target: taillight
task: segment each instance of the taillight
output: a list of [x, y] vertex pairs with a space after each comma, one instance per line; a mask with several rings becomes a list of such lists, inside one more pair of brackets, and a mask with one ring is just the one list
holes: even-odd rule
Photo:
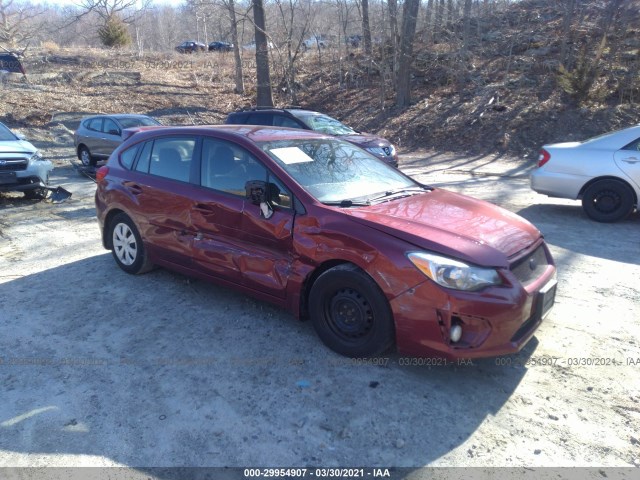
[[549, 152], [544, 149], [541, 149], [539, 156], [537, 165], [538, 167], [542, 167], [544, 165], [550, 160], [550, 156]]
[[103, 180], [109, 172], [109, 168], [106, 166], [101, 166], [96, 172], [96, 181], [99, 182]]

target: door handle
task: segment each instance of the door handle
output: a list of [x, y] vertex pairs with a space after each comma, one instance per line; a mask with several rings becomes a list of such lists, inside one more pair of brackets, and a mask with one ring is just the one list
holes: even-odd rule
[[128, 191], [134, 195], [139, 195], [143, 193], [143, 189], [138, 185], [132, 182], [124, 182], [124, 184], [123, 184]]
[[640, 162], [640, 159], [634, 157], [630, 157], [630, 158], [623, 159], [621, 160], [627, 163], [634, 164]]
[[202, 213], [211, 214], [215, 213], [215, 208], [212, 206], [206, 204], [202, 204], [198, 203], [194, 205], [193, 209]]

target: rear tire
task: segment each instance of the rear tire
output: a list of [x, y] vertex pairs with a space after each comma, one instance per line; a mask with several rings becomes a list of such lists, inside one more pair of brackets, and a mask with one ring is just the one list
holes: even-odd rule
[[86, 146], [81, 146], [78, 150], [78, 157], [83, 165], [86, 166], [95, 166], [97, 162], [97, 160], [93, 157], [92, 156], [89, 150]]
[[113, 256], [118, 266], [127, 273], [134, 274], [140, 274], [148, 272], [153, 268], [153, 264], [149, 260], [140, 235], [133, 221], [125, 213], [120, 213], [114, 217], [110, 223], [109, 235], [110, 235]]
[[582, 200], [582, 205], [585, 212], [590, 218], [596, 221], [605, 223], [618, 221], [624, 219], [633, 211], [634, 197], [632, 189], [624, 183], [618, 180], [598, 180], [585, 190]]
[[311, 288], [309, 299], [310, 318], [318, 335], [329, 348], [340, 354], [351, 357], [366, 357], [380, 354], [393, 344], [395, 331], [391, 309], [384, 294], [371, 277], [352, 264], [344, 264], [330, 269], [320, 275]]

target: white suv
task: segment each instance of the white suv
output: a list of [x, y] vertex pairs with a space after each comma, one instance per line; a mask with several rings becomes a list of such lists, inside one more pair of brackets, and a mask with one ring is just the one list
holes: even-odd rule
[[22, 191], [27, 198], [42, 198], [46, 196], [50, 173], [53, 168], [52, 162], [43, 158], [37, 149], [20, 134], [14, 133], [0, 122], [0, 192], [11, 191]]

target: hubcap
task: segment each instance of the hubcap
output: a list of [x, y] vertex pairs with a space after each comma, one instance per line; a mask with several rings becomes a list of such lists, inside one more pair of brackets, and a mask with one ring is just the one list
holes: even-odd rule
[[620, 195], [616, 192], [611, 190], [604, 190], [599, 192], [594, 198], [593, 202], [594, 206], [599, 212], [604, 213], [611, 213], [615, 211], [619, 206], [621, 201]]
[[355, 290], [348, 288], [343, 288], [335, 293], [329, 302], [327, 315], [329, 324], [332, 330], [338, 335], [344, 339], [353, 341], [361, 338], [368, 334], [372, 329], [374, 317], [371, 307], [365, 297]]
[[113, 234], [113, 246], [117, 259], [124, 265], [129, 266], [133, 264], [137, 257], [137, 245], [135, 237], [129, 226], [123, 223], [118, 223], [114, 229]]

